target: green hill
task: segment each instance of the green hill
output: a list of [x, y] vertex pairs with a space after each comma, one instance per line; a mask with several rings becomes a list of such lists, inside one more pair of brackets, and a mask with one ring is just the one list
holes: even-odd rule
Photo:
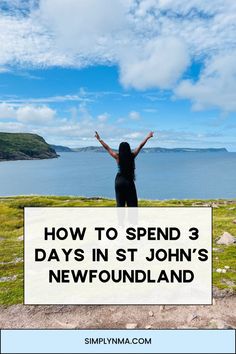
[[36, 134], [24, 133], [6, 133], [0, 132], [0, 161], [13, 160], [20, 160], [41, 159], [45, 159], [58, 157], [54, 149], [49, 145], [48, 145], [42, 137]]

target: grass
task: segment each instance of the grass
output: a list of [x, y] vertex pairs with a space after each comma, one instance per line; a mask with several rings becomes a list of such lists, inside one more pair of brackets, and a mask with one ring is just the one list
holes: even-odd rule
[[[96, 198], [68, 197], [34, 196], [19, 196], [17, 197], [0, 197], [0, 223], [1, 227], [0, 232], [0, 305], [10, 305], [19, 303], [23, 303], [23, 242], [17, 238], [23, 235], [23, 208], [27, 206], [62, 206], [66, 207], [79, 206], [115, 206], [115, 200]], [[219, 207], [213, 209], [213, 247], [217, 249], [213, 254], [213, 285], [221, 289], [226, 288], [232, 288], [236, 293], [236, 245], [230, 246], [216, 245], [215, 240], [225, 231], [226, 231], [236, 236], [236, 224], [232, 222], [236, 217], [236, 200], [229, 202], [222, 200], [209, 200], [205, 201], [193, 200], [182, 200], [154, 201], [140, 200], [139, 207], [149, 206], [191, 206], [195, 203], [201, 203], [205, 204], [213, 202], [217, 203]], [[228, 265], [231, 268], [225, 273], [216, 273], [216, 268], [223, 268]]]

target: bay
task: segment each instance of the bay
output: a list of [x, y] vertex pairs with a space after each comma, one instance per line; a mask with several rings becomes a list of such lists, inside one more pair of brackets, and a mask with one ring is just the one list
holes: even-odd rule
[[[236, 153], [205, 153], [187, 152], [171, 153], [140, 153], [136, 160], [136, 185], [139, 198], [150, 199], [201, 199], [236, 198]], [[17, 161], [6, 161], [0, 163], [0, 196], [36, 194], [40, 195], [72, 195], [90, 197], [104, 197], [115, 198], [114, 187], [114, 181], [117, 170], [116, 162], [108, 154], [91, 152], [81, 153], [73, 152], [69, 153], [60, 153], [60, 157], [56, 159]]]

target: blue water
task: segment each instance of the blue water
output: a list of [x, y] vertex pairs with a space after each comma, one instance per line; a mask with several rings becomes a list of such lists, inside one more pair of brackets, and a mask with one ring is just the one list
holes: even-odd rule
[[[139, 198], [157, 199], [214, 198], [236, 198], [236, 153], [189, 153], [160, 153], [140, 154], [136, 160], [136, 185]], [[0, 196], [15, 195], [28, 195], [32, 194], [53, 195], [101, 196], [114, 198], [114, 179], [117, 169], [115, 160], [105, 153], [60, 153], [60, 158], [56, 159], [21, 161], [9, 161], [0, 163]]]

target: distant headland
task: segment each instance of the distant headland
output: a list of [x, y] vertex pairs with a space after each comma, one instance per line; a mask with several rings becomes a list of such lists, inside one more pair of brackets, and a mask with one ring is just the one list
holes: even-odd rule
[[[182, 152], [199, 152], [203, 153], [208, 152], [228, 152], [226, 148], [169, 148], [155, 147], [152, 147], [148, 148], [142, 148], [141, 153], [163, 153], [177, 152], [175, 153]], [[98, 146], [92, 146], [77, 148], [70, 148], [63, 146], [50, 145], [58, 152], [94, 152], [103, 153], [107, 151], [102, 147]], [[112, 150], [117, 151], [117, 148]]]

